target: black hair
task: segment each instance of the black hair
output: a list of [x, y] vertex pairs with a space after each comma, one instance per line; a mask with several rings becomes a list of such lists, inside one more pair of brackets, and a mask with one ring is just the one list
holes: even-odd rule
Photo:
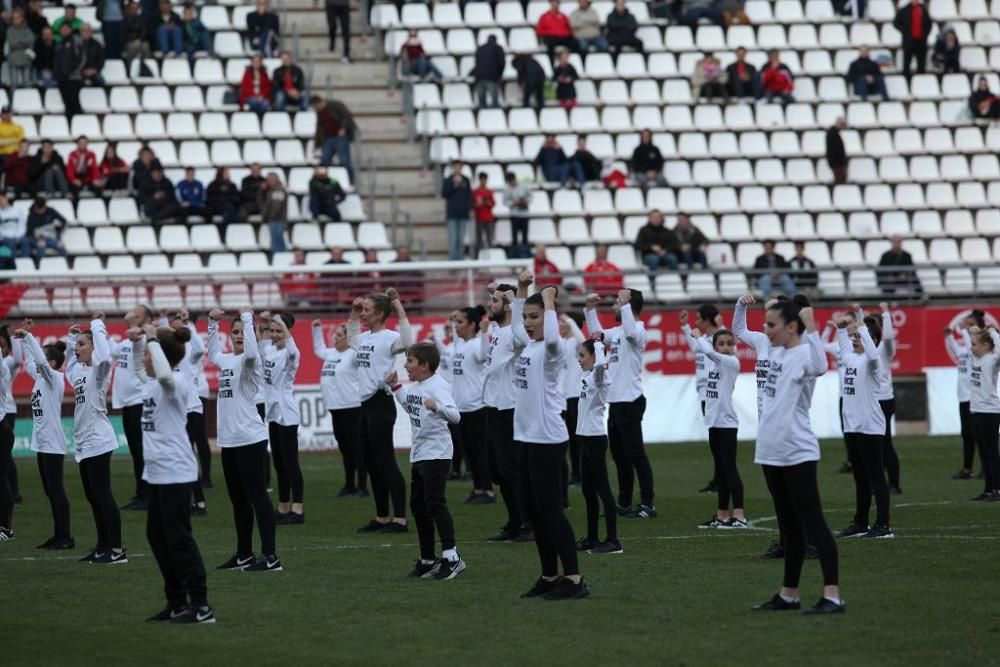
[[282, 312], [277, 315], [282, 321], [285, 325], [290, 332], [296, 321], [295, 317], [292, 313]]
[[878, 346], [882, 339], [882, 330], [879, 318], [869, 315], [864, 317], [864, 323], [867, 327], [871, 337], [875, 345]]
[[544, 301], [540, 292], [536, 292], [528, 297], [525, 302], [525, 306], [532, 305], [544, 308]]
[[713, 348], [717, 343], [718, 339], [723, 336], [728, 336], [733, 337], [735, 342], [735, 337], [733, 333], [729, 330], [725, 328], [719, 328], [713, 335], [713, 341], [712, 339]]
[[186, 328], [175, 329], [167, 328], [158, 328], [156, 338], [166, 358], [168, 363], [172, 368], [182, 361], [186, 354], [186, 349], [185, 345], [191, 338], [191, 332]]
[[459, 312], [463, 314], [467, 321], [478, 324], [486, 314], [486, 309], [480, 305], [476, 305], [478, 306], [459, 309]]
[[391, 313], [391, 302], [386, 294], [382, 293], [371, 293], [365, 298], [372, 301], [376, 311], [382, 314], [383, 318], [388, 318]]
[[6, 345], [9, 349], [11, 346], [11, 338], [9, 329], [9, 325], [2, 325], [0, 328], [0, 338]]
[[720, 313], [717, 307], [711, 304], [702, 304], [697, 311], [698, 315], [704, 320], [714, 323]]
[[65, 353], [67, 346], [64, 341], [58, 341], [55, 343], [43, 346], [43, 352], [47, 361], [56, 361], [56, 367], [61, 368], [65, 361]]
[[430, 342], [421, 342], [410, 346], [407, 350], [407, 355], [412, 357], [419, 363], [426, 363], [431, 373], [435, 373], [439, 367], [440, 361], [440, 353], [435, 344]]
[[585, 350], [592, 356], [596, 356], [595, 343], [594, 339], [588, 337], [580, 346]]
[[644, 298], [643, 293], [639, 290], [629, 288], [630, 293], [631, 295], [629, 304], [634, 315], [637, 316], [642, 312], [644, 304]]
[[973, 309], [967, 317], [970, 317], [974, 319], [976, 324], [980, 329], [986, 329], [985, 318], [985, 312], [980, 309]]
[[585, 320], [583, 313], [579, 311], [569, 311], [564, 314], [572, 320], [577, 326], [582, 328], [584, 324]]
[[805, 330], [805, 325], [799, 316], [802, 306], [790, 300], [786, 300], [777, 302], [771, 305], [769, 310], [776, 312], [785, 324], [796, 322], [798, 333], [800, 336]]
[[801, 308], [811, 307], [811, 302], [807, 295], [800, 293], [796, 293], [791, 299], [792, 302]]
[[501, 284], [496, 285], [495, 291], [502, 293], [509, 291], [516, 293], [516, 287], [509, 284], [503, 283], [499, 283]]

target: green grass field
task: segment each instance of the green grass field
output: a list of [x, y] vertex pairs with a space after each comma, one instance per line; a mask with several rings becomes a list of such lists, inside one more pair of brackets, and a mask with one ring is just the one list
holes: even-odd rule
[[[751, 446], [743, 447], [741, 462], [750, 519], [760, 519], [757, 531], [713, 533], [695, 528], [713, 512], [714, 497], [694, 493], [711, 475], [706, 445], [650, 446], [656, 476], [659, 519], [619, 522], [625, 556], [582, 556], [581, 567], [594, 593], [588, 600], [561, 603], [518, 599], [539, 574], [534, 544], [489, 544], [483, 541], [503, 523], [502, 506], [463, 506], [469, 483], [452, 484], [449, 490], [460, 549], [470, 568], [453, 582], [406, 579], [416, 553], [416, 535], [358, 536], [353, 530], [372, 516], [370, 500], [334, 500], [342, 479], [338, 455], [305, 455], [307, 524], [279, 527], [278, 546], [286, 571], [274, 574], [218, 573], [213, 568], [231, 553], [234, 537], [218, 459], [214, 463], [215, 488], [208, 491], [209, 517], [196, 520], [196, 535], [209, 571], [209, 593], [219, 621], [215, 626], [180, 627], [142, 622], [162, 607], [161, 580], [144, 538], [144, 513], [122, 513], [129, 565], [103, 568], [74, 562], [95, 537], [75, 466], [66, 466], [78, 552], [43, 552], [33, 548], [51, 532], [49, 512], [32, 459], [18, 459], [25, 501], [15, 513], [16, 540], [0, 545], [0, 665], [158, 664], [231, 665], [350, 664], [580, 664], [584, 661], [664, 665], [845, 664], [974, 665], [997, 664], [1000, 505], [967, 502], [981, 490], [981, 481], [950, 481], [960, 457], [956, 439], [905, 438], [899, 441], [905, 495], [893, 499], [894, 541], [840, 541], [842, 591], [848, 607], [847, 615], [817, 619], [795, 614], [752, 614], [750, 604], [767, 599], [781, 583], [781, 563], [756, 559], [775, 535], [773, 513], [759, 469], [750, 463]], [[849, 523], [854, 505], [851, 476], [836, 474], [844, 450], [831, 441], [821, 464], [821, 487], [830, 524], [835, 530]], [[822, 590], [818, 562], [808, 561], [803, 576], [804, 603], [813, 604]], [[130, 463], [117, 459], [113, 465], [118, 500], [130, 489]], [[583, 525], [583, 496], [573, 488], [571, 517], [578, 534]]]

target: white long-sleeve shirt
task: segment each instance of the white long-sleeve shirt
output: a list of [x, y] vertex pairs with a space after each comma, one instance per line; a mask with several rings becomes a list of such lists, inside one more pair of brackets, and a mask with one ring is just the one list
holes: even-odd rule
[[823, 343], [824, 351], [834, 359], [838, 374], [838, 390], [842, 395], [844, 383], [844, 363], [840, 355], [840, 346], [838, 340], [832, 340], [837, 329], [828, 325], [824, 330], [821, 336]]
[[464, 413], [479, 410], [485, 406], [483, 395], [486, 376], [486, 364], [488, 359], [490, 346], [488, 333], [481, 333], [467, 340], [457, 336], [452, 344], [452, 352], [450, 363], [452, 376], [451, 390], [459, 410]]
[[[0, 391], [6, 391], [8, 387], [12, 386], [13, 380], [8, 365], [4, 363], [0, 363]], [[4, 402], [0, 400], [0, 420], [4, 419], [8, 413], [7, 408]]]
[[[885, 312], [881, 314], [882, 338], [877, 348], [881, 359], [880, 374], [880, 385], [877, 397], [879, 401], [894, 399], [894, 393], [892, 369], [892, 361], [896, 353], [895, 334], [891, 313]], [[863, 325], [864, 315], [863, 310], [858, 310], [855, 314], [859, 326]]]
[[31, 405], [33, 424], [31, 443], [31, 450], [40, 453], [65, 455], [67, 448], [67, 442], [61, 419], [61, 411], [66, 385], [63, 373], [51, 368], [45, 358], [44, 352], [33, 335], [29, 334], [24, 338], [25, 362], [26, 373], [35, 380], [31, 396]]
[[732, 330], [736, 339], [754, 349], [756, 354], [755, 371], [757, 390], [758, 418], [760, 417], [763, 407], [764, 393], [769, 369], [772, 346], [769, 337], [762, 332], [748, 330], [746, 317], [747, 309], [746, 304], [737, 302], [735, 306]]
[[111, 344], [111, 353], [114, 360], [115, 369], [112, 390], [112, 408], [121, 409], [125, 407], [142, 404], [143, 398], [143, 391], [135, 373], [131, 370], [132, 358], [132, 341], [126, 338], [116, 343]]
[[377, 332], [366, 331], [362, 333], [358, 320], [349, 320], [347, 327], [349, 344], [356, 352], [355, 360], [358, 370], [360, 400], [364, 402], [373, 396], [378, 391], [390, 392], [390, 388], [385, 385], [385, 378], [393, 368], [396, 355], [404, 353], [413, 342], [412, 332], [408, 320], [402, 319], [399, 324], [399, 332], [387, 329]]
[[113, 451], [117, 448], [118, 440], [107, 414], [107, 395], [112, 369], [111, 351], [104, 322], [95, 319], [91, 324], [93, 347], [91, 365], [85, 365], [78, 361], [75, 354], [77, 336], [70, 336], [67, 343], [67, 356], [66, 377], [74, 389], [74, 436], [75, 458], [77, 462]]
[[1000, 364], [1000, 335], [991, 330], [990, 335], [994, 344], [994, 349], [980, 357], [970, 356], [970, 383], [971, 387], [970, 408], [970, 413], [1000, 413], [1000, 398], [997, 391], [998, 364]]
[[860, 353], [855, 352], [851, 339], [846, 328], [838, 328], [837, 339], [839, 350], [839, 358], [843, 367], [843, 380], [841, 389], [843, 426], [845, 433], [860, 433], [872, 435], [883, 435], [886, 429], [885, 416], [878, 402], [879, 385], [881, 381], [880, 356], [868, 329], [862, 322], [857, 328], [864, 351]]
[[961, 329], [960, 334], [962, 339], [961, 343], [955, 340], [954, 336], [950, 333], [945, 336], [946, 345], [951, 353], [955, 357], [957, 366], [957, 394], [959, 402], [969, 402], [971, 398], [971, 387], [969, 369], [972, 356], [970, 335], [966, 329]]
[[561, 415], [564, 403], [561, 382], [561, 375], [563, 360], [563, 348], [559, 330], [558, 318], [554, 310], [545, 310], [543, 325], [544, 340], [536, 341], [530, 339], [524, 326], [523, 312], [525, 299], [515, 299], [511, 306], [513, 335], [524, 346], [515, 364], [514, 386], [515, 390], [514, 440], [530, 444], [559, 444], [567, 442], [569, 437], [565, 422]]
[[499, 410], [509, 410], [515, 407], [516, 397], [514, 385], [515, 365], [525, 345], [523, 340], [515, 338], [512, 325], [499, 326], [494, 323], [490, 330], [491, 339], [487, 359], [484, 386], [484, 404]]
[[595, 341], [595, 362], [592, 371], [582, 372], [576, 429], [576, 434], [583, 436], [597, 436], [606, 435], [605, 418], [608, 391], [610, 383], [606, 370], [607, 362], [604, 345], [599, 341]]
[[322, 326], [313, 326], [312, 331], [314, 354], [323, 361], [320, 383], [322, 397], [327, 411], [360, 407], [360, 397], [358, 391], [358, 370], [355, 364], [355, 350], [349, 347], [343, 351], [325, 345]]
[[608, 396], [609, 403], [630, 402], [637, 400], [642, 394], [642, 386], [643, 358], [647, 341], [647, 333], [642, 322], [635, 321], [630, 304], [626, 304], [619, 309], [621, 325], [605, 331], [601, 326], [595, 309], [586, 309], [585, 314], [589, 333], [603, 332], [608, 358], [608, 370], [610, 385]]
[[262, 381], [260, 357], [252, 313], [241, 313], [244, 336], [244, 352], [239, 355], [222, 353], [219, 335], [219, 322], [209, 319], [207, 350], [208, 358], [219, 370], [217, 400], [217, 443], [220, 448], [245, 446], [268, 440], [268, 429], [256, 408], [256, 396]]
[[7, 206], [9, 207], [0, 209], [0, 237], [4, 238], [19, 239], [27, 235], [27, 213], [23, 209], [13, 206]]
[[[426, 380], [402, 387], [393, 392], [397, 401], [409, 416], [412, 432], [412, 441], [410, 453], [410, 462], [433, 460], [451, 460], [453, 456], [453, 446], [449, 424], [457, 424], [460, 420], [460, 414], [449, 385], [443, 378], [436, 374]], [[429, 411], [423, 403], [428, 398], [433, 399], [436, 404], [436, 411]]]
[[681, 328], [685, 339], [695, 358], [695, 372], [696, 390], [700, 401], [706, 402], [706, 390], [708, 378], [708, 370], [704, 354], [698, 342], [707, 337], [702, 334], [695, 335], [688, 324], [684, 324]]
[[274, 422], [283, 426], [298, 425], [300, 420], [299, 407], [294, 395], [294, 382], [300, 364], [301, 356], [293, 337], [289, 335], [283, 348], [271, 347], [264, 358], [265, 408], [265, 416], [268, 422]]
[[570, 330], [570, 336], [563, 339], [564, 355], [563, 388], [563, 394], [566, 399], [579, 398], [581, 392], [583, 372], [578, 360], [578, 348], [586, 340], [580, 328], [572, 318], [567, 318], [567, 325]]
[[439, 365], [436, 373], [441, 376], [444, 380], [450, 384], [453, 378], [451, 370], [451, 359], [453, 352], [453, 342], [446, 343], [441, 339], [435, 336], [434, 342], [439, 352], [440, 358]]
[[695, 338], [700, 353], [705, 360], [705, 386], [704, 390], [705, 410], [704, 420], [707, 428], [738, 428], [739, 424], [733, 400], [733, 394], [741, 363], [735, 355], [720, 354], [715, 351], [707, 336]]
[[13, 394], [13, 383], [21, 367], [23, 358], [23, 350], [21, 340], [11, 337], [11, 354], [1, 360], [2, 365], [6, 367], [9, 378], [0, 392], [0, 410], [5, 414], [16, 414], [17, 407]]
[[198, 383], [199, 375], [203, 375], [205, 351], [205, 345], [193, 324], [188, 324], [187, 327], [191, 335], [191, 340], [185, 344], [186, 354], [178, 366], [178, 370], [183, 373], [192, 391], [188, 392], [188, 399], [187, 412], [202, 414], [204, 407], [200, 399]]

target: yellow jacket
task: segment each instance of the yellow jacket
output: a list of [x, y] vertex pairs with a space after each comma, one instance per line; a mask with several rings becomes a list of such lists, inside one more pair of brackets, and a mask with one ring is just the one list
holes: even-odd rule
[[0, 155], [9, 155], [17, 153], [20, 141], [25, 138], [25, 132], [22, 126], [12, 121], [8, 122], [0, 121]]

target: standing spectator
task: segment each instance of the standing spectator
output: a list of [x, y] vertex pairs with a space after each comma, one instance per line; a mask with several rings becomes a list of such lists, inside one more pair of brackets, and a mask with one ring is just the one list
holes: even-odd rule
[[848, 170], [848, 159], [845, 146], [840, 132], [847, 127], [846, 122], [842, 116], [827, 130], [826, 139], [826, 160], [832, 171], [835, 184], [843, 184], [847, 182]]
[[123, 34], [125, 17], [123, 4], [123, 0], [94, 0], [97, 6], [96, 17], [101, 25], [101, 32], [105, 48], [105, 57], [109, 60], [121, 60], [123, 53]]
[[883, 254], [880, 259], [877, 271], [877, 283], [885, 294], [893, 294], [897, 289], [912, 290], [918, 294], [923, 292], [915, 272], [912, 256], [902, 248], [902, 236], [894, 235], [890, 238], [891, 248]]
[[173, 11], [170, 0], [159, 0], [158, 11], [153, 18], [151, 34], [155, 37], [158, 51], [166, 55], [172, 54], [179, 57], [183, 51], [183, 31], [181, 27], [181, 18]]
[[27, 9], [25, 13], [25, 21], [36, 37], [40, 37], [43, 29], [46, 27], [50, 27], [47, 19], [43, 13], [43, 4], [42, 0], [29, 0], [27, 4]]
[[582, 185], [585, 180], [580, 164], [569, 159], [553, 134], [547, 134], [533, 163], [537, 167], [541, 169], [544, 179], [549, 182], [559, 182], [561, 187], [566, 187], [569, 179], [572, 175], [577, 185]]
[[681, 20], [682, 23], [689, 26], [694, 30], [697, 26], [702, 18], [708, 19], [712, 23], [721, 27], [724, 25], [724, 18], [721, 10], [717, 5], [717, 0], [684, 0], [684, 11]]
[[478, 175], [479, 187], [473, 191], [473, 207], [476, 226], [476, 257], [484, 249], [488, 249], [493, 246], [495, 229], [495, 217], [493, 211], [495, 203], [493, 191], [488, 185], [488, 176], [484, 171]]
[[40, 85], [47, 89], [55, 85], [54, 69], [55, 65], [56, 44], [53, 30], [45, 25], [35, 43], [34, 50], [35, 54], [34, 65]]
[[196, 14], [193, 6], [187, 5], [183, 11], [181, 27], [182, 31], [182, 45], [189, 59], [193, 64], [194, 54], [201, 52], [211, 54], [213, 47], [211, 34]]
[[720, 60], [711, 54], [707, 54], [696, 63], [694, 74], [692, 78], [692, 86], [695, 99], [708, 98], [721, 98], [725, 101], [727, 100], [726, 73], [721, 66]]
[[739, 98], [760, 97], [759, 84], [756, 68], [751, 64], [746, 62], [746, 56], [747, 52], [745, 48], [740, 47], [736, 49], [736, 60], [726, 68], [726, 75], [727, 86], [730, 96]]
[[847, 77], [852, 86], [855, 94], [866, 100], [870, 92], [876, 92], [885, 100], [890, 100], [886, 86], [884, 76], [879, 65], [871, 59], [869, 47], [863, 45], [859, 50], [858, 58], [850, 64]]
[[325, 167], [317, 166], [309, 183], [309, 209], [314, 219], [324, 216], [334, 222], [339, 222], [342, 218], [337, 206], [346, 199], [346, 194], [337, 180], [329, 175]]
[[644, 264], [651, 273], [665, 267], [675, 271], [678, 266], [678, 255], [679, 247], [673, 232], [665, 226], [663, 214], [658, 210], [652, 210], [648, 217], [647, 224], [640, 229], [635, 242], [635, 246], [641, 257]]
[[746, 0], [720, 0], [718, 5], [723, 15], [723, 22], [726, 27], [736, 24], [746, 25], [750, 24], [750, 20], [745, 10]]
[[6, 156], [2, 166], [6, 189], [13, 192], [15, 198], [20, 198], [30, 192], [30, 175], [31, 157], [29, 152], [30, 144], [26, 139], [22, 139], [19, 144], [17, 154]]
[[205, 213], [206, 193], [204, 185], [196, 177], [194, 167], [186, 167], [185, 172], [185, 178], [176, 185], [176, 196], [179, 208], [179, 213], [185, 223], [189, 222], [189, 218], [193, 216], [204, 217]]
[[932, 61], [935, 67], [939, 69], [944, 73], [961, 73], [960, 58], [960, 45], [954, 28], [949, 24], [944, 24], [935, 43], [932, 55]]
[[640, 53], [644, 52], [643, 42], [637, 37], [638, 23], [634, 16], [630, 13], [625, 4], [625, 0], [616, 0], [614, 8], [607, 18], [606, 23], [609, 48], [616, 55], [621, 52], [623, 47], [628, 47]]
[[410, 30], [407, 39], [401, 47], [399, 56], [402, 74], [406, 76], [414, 76], [424, 80], [440, 81], [443, 77], [442, 73], [430, 60], [424, 50], [416, 30]]
[[535, 284], [538, 289], [551, 285], [561, 285], [563, 278], [556, 264], [547, 258], [547, 253], [544, 245], [537, 245], [534, 251], [534, 264], [533, 271], [535, 279]]
[[33, 246], [31, 251], [36, 263], [47, 254], [48, 250], [53, 250], [58, 254], [64, 257], [68, 254], [60, 236], [68, 223], [58, 211], [47, 206], [46, 199], [39, 197], [34, 200], [27, 217], [27, 235], [30, 239]]
[[105, 48], [98, 40], [94, 39], [92, 26], [88, 23], [84, 23], [80, 31], [81, 45], [84, 60], [81, 71], [84, 86], [104, 86], [105, 82], [101, 73], [105, 63]]
[[794, 77], [790, 69], [780, 61], [780, 54], [776, 49], [768, 52], [768, 63], [761, 69], [761, 91], [766, 101], [771, 102], [776, 97], [781, 98], [783, 107], [796, 101], [793, 95], [794, 87]]
[[598, 52], [606, 52], [608, 48], [608, 42], [604, 37], [599, 15], [591, 6], [591, 0], [579, 0], [579, 6], [569, 16], [573, 37], [577, 40], [581, 53]]
[[498, 43], [495, 35], [489, 34], [486, 42], [477, 48], [471, 75], [475, 82], [475, 91], [480, 108], [498, 108], [500, 104], [500, 88], [506, 64], [506, 55], [504, 49]]
[[76, 142], [76, 149], [67, 156], [66, 177], [74, 196], [78, 196], [84, 188], [91, 190], [95, 194], [99, 196], [103, 188], [103, 184], [96, 155], [89, 149], [87, 137], [79, 136]]
[[25, 137], [25, 132], [23, 126], [13, 120], [10, 105], [4, 105], [0, 111], [0, 167], [2, 167], [7, 157], [17, 154], [21, 142]]
[[585, 288], [588, 293], [607, 294], [614, 294], [624, 288], [624, 278], [620, 268], [608, 260], [608, 245], [600, 244], [595, 247], [595, 260], [586, 266], [584, 273]]
[[766, 239], [763, 243], [763, 253], [755, 261], [754, 267], [757, 286], [763, 298], [768, 298], [771, 294], [776, 282], [779, 284], [785, 296], [795, 294], [795, 285], [789, 273], [789, 265], [785, 258], [775, 252], [775, 241]]
[[553, 72], [553, 77], [556, 87], [556, 96], [560, 106], [567, 110], [576, 106], [576, 94], [575, 81], [580, 77], [573, 65], [569, 63], [569, 52], [565, 50], [561, 50], [559, 54], [559, 61]]
[[522, 89], [523, 101], [523, 107], [531, 107], [531, 101], [534, 97], [536, 110], [540, 111], [545, 104], [544, 88], [546, 79], [544, 70], [534, 57], [526, 54], [519, 54], [512, 60], [512, 65], [517, 73], [517, 80]]
[[100, 176], [104, 183], [105, 192], [125, 191], [128, 187], [129, 167], [117, 154], [117, 149], [115, 144], [107, 144], [103, 158], [99, 166]]
[[692, 268], [704, 268], [709, 265], [705, 251], [708, 245], [708, 239], [701, 230], [690, 222], [690, 217], [684, 213], [679, 213], [675, 226], [672, 231], [679, 250], [678, 258], [680, 263]]
[[344, 43], [342, 59], [342, 63], [350, 63], [350, 43], [351, 37], [350, 20], [351, 0], [325, 0], [325, 11], [329, 34], [329, 49], [332, 54], [336, 49], [337, 23], [340, 23], [341, 37]]
[[600, 181], [603, 164], [587, 147], [587, 140], [585, 135], [580, 135], [577, 140], [577, 148], [575, 153], [571, 156], [570, 160], [580, 165], [584, 181]]
[[795, 255], [790, 261], [791, 277], [796, 287], [799, 291], [810, 290], [814, 290], [818, 287], [819, 277], [815, 262], [805, 255], [805, 245], [803, 241], [797, 241], [794, 243]]
[[26, 23], [23, 9], [14, 9], [11, 18], [11, 24], [6, 33], [7, 63], [9, 68], [11, 85], [15, 88], [23, 88], [30, 87], [34, 82], [34, 76], [32, 70], [34, 63], [34, 54], [33, 49], [36, 39], [36, 35]]
[[240, 219], [245, 220], [251, 215], [256, 215], [261, 213], [259, 206], [259, 194], [266, 180], [262, 173], [262, 166], [258, 163], [253, 163], [250, 170], [250, 174], [244, 177], [241, 183], [241, 202], [239, 214]]
[[354, 171], [352, 166], [350, 150], [351, 136], [350, 127], [345, 123], [353, 123], [353, 118], [345, 115], [346, 109], [335, 107], [333, 102], [329, 102], [318, 96], [312, 98], [311, 103], [316, 113], [316, 131], [314, 139], [314, 146], [321, 151], [321, 165], [330, 167], [334, 154], [338, 156], [339, 164], [347, 170], [350, 180], [354, 183]]
[[82, 87], [82, 68], [84, 64], [84, 54], [80, 39], [72, 34], [70, 24], [64, 22], [60, 28], [61, 39], [55, 49], [53, 68], [53, 75], [61, 94], [65, 108], [65, 114], [71, 120], [73, 116], [83, 112], [79, 100], [80, 91]]
[[274, 98], [274, 109], [279, 112], [291, 107], [296, 110], [303, 110], [307, 109], [308, 95], [306, 89], [305, 77], [301, 68], [294, 63], [291, 53], [284, 50], [281, 54], [281, 65], [273, 72], [272, 86]]
[[7, 248], [13, 257], [31, 257], [31, 244], [27, 232], [27, 213], [22, 209], [10, 205], [9, 198], [5, 192], [0, 192], [0, 248]]
[[[520, 245], [527, 246], [529, 244], [528, 235], [529, 209], [531, 198], [531, 190], [527, 185], [518, 183], [516, 174], [512, 171], [505, 173], [506, 185], [503, 201], [510, 211], [512, 231], [512, 248], [516, 248]], [[518, 242], [520, 236], [520, 244]]]
[[125, 5], [125, 16], [123, 28], [123, 36], [125, 47], [124, 52], [126, 63], [126, 69], [130, 69], [132, 61], [137, 57], [148, 59], [152, 54], [149, 39], [149, 19], [139, 14], [139, 5], [133, 0], [129, 0]]
[[550, 0], [550, 9], [541, 15], [536, 26], [536, 33], [546, 47], [550, 60], [554, 60], [555, 51], [557, 47], [565, 47], [572, 51], [579, 52], [579, 46], [573, 34], [570, 22], [567, 16], [560, 12], [559, 0]]
[[70, 29], [70, 34], [77, 35], [82, 27], [84, 22], [76, 15], [76, 6], [72, 4], [66, 4], [64, 7], [64, 15], [58, 18], [53, 22], [52, 26], [56, 41], [58, 43], [65, 39], [65, 35], [62, 31], [62, 26], [67, 25]]
[[237, 222], [239, 218], [239, 211], [241, 200], [240, 192], [236, 185], [231, 181], [228, 168], [224, 167], [219, 167], [212, 182], [208, 185], [206, 200], [208, 216], [213, 219], [217, 216], [222, 219], [218, 226], [220, 239], [225, 240], [225, 230], [229, 225]]
[[176, 215], [178, 206], [174, 186], [164, 174], [162, 167], [154, 166], [150, 173], [150, 179], [138, 194], [144, 215], [154, 224], [163, 223], [171, 219]]
[[255, 112], [260, 116], [269, 110], [271, 94], [271, 82], [263, 66], [262, 57], [258, 55], [254, 55], [244, 73], [241, 82], [239, 100], [241, 107]]
[[55, 149], [52, 141], [44, 138], [40, 147], [32, 159], [29, 175], [34, 187], [35, 191], [50, 194], [57, 194], [64, 198], [68, 196], [69, 189], [65, 174], [65, 165], [63, 159]]
[[256, 50], [264, 57], [271, 57], [277, 54], [280, 42], [280, 32], [279, 19], [276, 13], [268, 11], [267, 0], [257, 0], [255, 11], [248, 14], [246, 18], [248, 34], [252, 48]]
[[132, 166], [132, 189], [138, 193], [150, 183], [152, 179], [152, 171], [157, 168], [162, 170], [162, 165], [151, 150], [147, 145], [143, 145], [140, 149], [137, 158]]
[[903, 71], [908, 81], [911, 76], [911, 63], [915, 58], [918, 73], [925, 73], [927, 57], [927, 42], [931, 29], [932, 21], [927, 8], [921, 0], [911, 0], [910, 3], [900, 8], [895, 17], [893, 25], [902, 35]]
[[666, 179], [663, 173], [664, 159], [660, 150], [652, 141], [652, 134], [650, 130], [645, 129], [640, 132], [640, 143], [634, 150], [631, 160], [632, 177], [640, 187], [646, 187], [653, 184], [661, 186], [666, 186]]
[[271, 253], [274, 254], [285, 251], [287, 247], [284, 238], [284, 234], [288, 219], [287, 208], [287, 194], [275, 172], [270, 172], [258, 193], [258, 205], [263, 221], [267, 224], [270, 231], [271, 243]]
[[451, 175], [443, 181], [441, 196], [445, 199], [449, 254], [449, 260], [461, 260], [464, 256], [464, 247], [465, 231], [472, 207], [472, 194], [470, 180], [462, 174], [463, 162], [455, 159]]
[[985, 76], [980, 76], [978, 81], [976, 90], [971, 94], [968, 104], [969, 109], [974, 118], [995, 120], [1000, 118], [1000, 99], [990, 91], [988, 81]]

